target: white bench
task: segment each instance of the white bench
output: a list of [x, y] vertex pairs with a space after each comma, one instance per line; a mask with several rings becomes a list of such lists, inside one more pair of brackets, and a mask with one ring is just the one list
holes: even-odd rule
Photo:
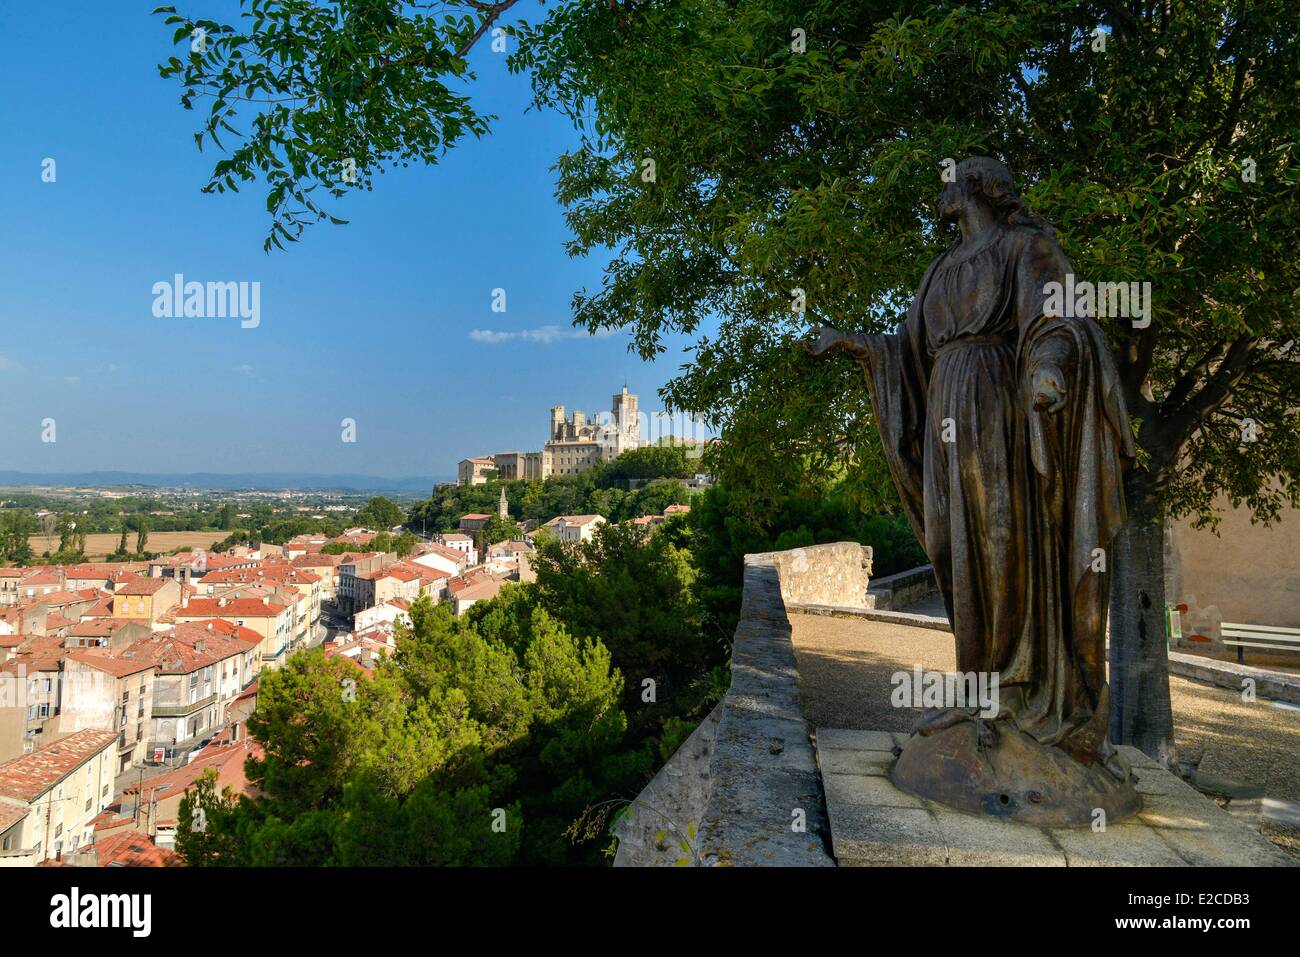
[[1238, 663], [1244, 663], [1244, 652], [1246, 647], [1291, 651], [1300, 651], [1300, 629], [1226, 622], [1221, 625], [1222, 640], [1225, 645], [1236, 646]]

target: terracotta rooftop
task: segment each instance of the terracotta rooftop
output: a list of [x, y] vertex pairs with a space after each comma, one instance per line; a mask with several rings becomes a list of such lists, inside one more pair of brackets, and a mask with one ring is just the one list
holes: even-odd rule
[[64, 573], [67, 579], [95, 579], [102, 578], [107, 580], [116, 574], [142, 570], [147, 567], [147, 563], [139, 562], [132, 563], [85, 563], [64, 566]]
[[454, 596], [456, 600], [483, 600], [493, 598], [499, 594], [504, 583], [497, 579], [489, 579], [476, 582], [462, 589]]
[[117, 594], [124, 595], [153, 595], [175, 579], [165, 578], [137, 578], [127, 582], [117, 589]]
[[119, 652], [111, 652], [107, 649], [87, 649], [83, 651], [69, 652], [67, 658], [119, 678], [153, 669], [154, 662], [130, 658]]
[[155, 797], [160, 801], [185, 791], [196, 782], [205, 769], [214, 768], [220, 774], [233, 762], [234, 780], [229, 782], [237, 793], [247, 787], [247, 780], [243, 773], [244, 762], [250, 757], [257, 758], [262, 756], [262, 748], [253, 739], [246, 738], [238, 743], [217, 748], [208, 748], [188, 764], [163, 774], [126, 787], [124, 793], [133, 795], [139, 793], [141, 802]]
[[65, 590], [61, 590], [34, 597], [33, 605], [38, 602], [50, 606], [62, 606], [95, 600], [96, 594], [92, 589], [89, 594], [84, 593], [87, 589], [81, 592]]
[[29, 811], [28, 806], [0, 800], [0, 834], [25, 818]]
[[287, 606], [278, 603], [252, 598], [235, 598], [231, 599], [211, 598], [198, 598], [190, 600], [187, 607], [175, 609], [175, 617], [184, 619], [226, 617], [272, 617], [283, 613]]
[[44, 571], [38, 571], [23, 579], [21, 585], [33, 585], [62, 584], [64, 580], [62, 575], [56, 572]]
[[343, 561], [343, 556], [339, 555], [320, 554], [316, 553], [297, 557], [292, 560], [292, 566], [309, 568], [316, 567], [337, 567]]
[[147, 627], [141, 619], [137, 619], [106, 617], [97, 617], [82, 620], [73, 625], [68, 633], [69, 637], [107, 637], [120, 628], [129, 624], [135, 624]]
[[260, 567], [227, 569], [208, 573], [203, 579], [203, 584], [253, 583], [268, 581], [279, 583], [308, 584], [322, 580], [318, 576], [287, 563], [269, 563]]
[[118, 739], [117, 732], [88, 729], [77, 732], [27, 754], [0, 764], [0, 796], [11, 797], [30, 802], [37, 798]]
[[421, 554], [435, 554], [455, 562], [459, 564], [467, 559], [464, 552], [436, 543], [427, 543], [421, 547]]
[[102, 838], [97, 838], [94, 845], [98, 865], [102, 867], [163, 867], [184, 866], [183, 857], [173, 850], [158, 847], [146, 834], [132, 830]]
[[162, 674], [190, 674], [198, 669], [246, 652], [258, 643], [223, 635], [192, 623], [180, 623], [173, 630], [134, 643], [119, 653], [121, 658], [157, 667]]

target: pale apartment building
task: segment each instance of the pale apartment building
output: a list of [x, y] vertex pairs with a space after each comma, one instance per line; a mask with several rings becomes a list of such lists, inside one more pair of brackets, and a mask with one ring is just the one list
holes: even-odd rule
[[112, 598], [111, 607], [111, 617], [142, 620], [154, 625], [167, 611], [180, 604], [184, 587], [179, 580], [172, 578], [135, 578], [119, 584]]
[[385, 568], [360, 574], [356, 578], [352, 611], [356, 612], [397, 599], [413, 601], [419, 596], [422, 576], [420, 570], [405, 563], [396, 563]]
[[293, 610], [288, 605], [272, 601], [269, 597], [257, 598], [215, 598], [191, 598], [184, 608], [177, 609], [174, 617], [177, 623], [201, 621], [214, 618], [221, 619], [256, 633], [260, 639], [259, 645], [260, 661], [259, 669], [277, 669], [282, 666], [293, 639]]
[[476, 552], [472, 550], [468, 553], [435, 543], [427, 543], [419, 548], [410, 561], [435, 571], [455, 576], [474, 563]]
[[94, 843], [93, 819], [112, 802], [116, 764], [114, 750], [119, 735], [114, 731], [88, 729], [71, 734], [36, 750], [0, 764], [0, 866], [33, 866]]
[[[606, 519], [600, 515], [581, 515], [577, 516], [559, 516], [545, 523], [538, 530], [545, 529], [561, 541], [568, 542], [585, 541], [591, 539], [595, 532], [601, 525], [606, 524]], [[535, 536], [536, 532], [530, 534]]]
[[52, 655], [37, 658], [27, 657], [9, 660], [0, 665], [0, 760], [7, 760], [25, 753], [29, 753], [55, 740], [59, 735], [60, 696], [62, 689], [62, 666], [58, 657]]
[[291, 563], [294, 567], [304, 569], [320, 578], [321, 601], [333, 602], [336, 597], [338, 582], [338, 570], [345, 556], [311, 553], [291, 558]]
[[227, 708], [259, 672], [260, 635], [244, 627], [225, 632], [220, 621], [179, 623], [173, 629], [132, 645], [121, 656], [146, 664], [154, 670], [151, 722], [146, 738], [151, 761], [178, 759], [225, 726]]
[[85, 730], [111, 730], [117, 735], [113, 749], [116, 774], [136, 765], [143, 764], [148, 755], [148, 735], [152, 726], [154, 668], [152, 662], [136, 660], [98, 649], [70, 652], [64, 659], [63, 690], [59, 727], [61, 732], [77, 732]]
[[234, 586], [261, 585], [297, 592], [307, 600], [304, 613], [313, 627], [319, 622], [321, 602], [324, 596], [321, 576], [304, 567], [285, 563], [267, 563], [254, 568], [236, 569], [225, 569], [209, 573], [203, 578], [199, 587], [200, 594], [211, 597], [221, 594], [230, 594]]

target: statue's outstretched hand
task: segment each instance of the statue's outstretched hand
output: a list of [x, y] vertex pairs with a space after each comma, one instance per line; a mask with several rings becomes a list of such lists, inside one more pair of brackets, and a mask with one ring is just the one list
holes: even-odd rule
[[822, 356], [839, 349], [850, 349], [853, 345], [852, 339], [847, 335], [832, 327], [819, 327], [813, 331], [818, 337], [814, 343], [804, 340], [800, 344], [805, 351], [814, 356]]
[[1034, 408], [1051, 413], [1056, 413], [1065, 407], [1067, 389], [1065, 376], [1059, 367], [1048, 363], [1042, 363], [1034, 369], [1032, 381]]

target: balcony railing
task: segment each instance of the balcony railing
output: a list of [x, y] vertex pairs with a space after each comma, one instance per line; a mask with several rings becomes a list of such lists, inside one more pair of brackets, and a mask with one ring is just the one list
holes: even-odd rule
[[186, 704], [164, 704], [154, 703], [152, 711], [152, 717], [178, 717], [185, 716], [217, 702], [218, 695], [213, 693], [192, 703]]

